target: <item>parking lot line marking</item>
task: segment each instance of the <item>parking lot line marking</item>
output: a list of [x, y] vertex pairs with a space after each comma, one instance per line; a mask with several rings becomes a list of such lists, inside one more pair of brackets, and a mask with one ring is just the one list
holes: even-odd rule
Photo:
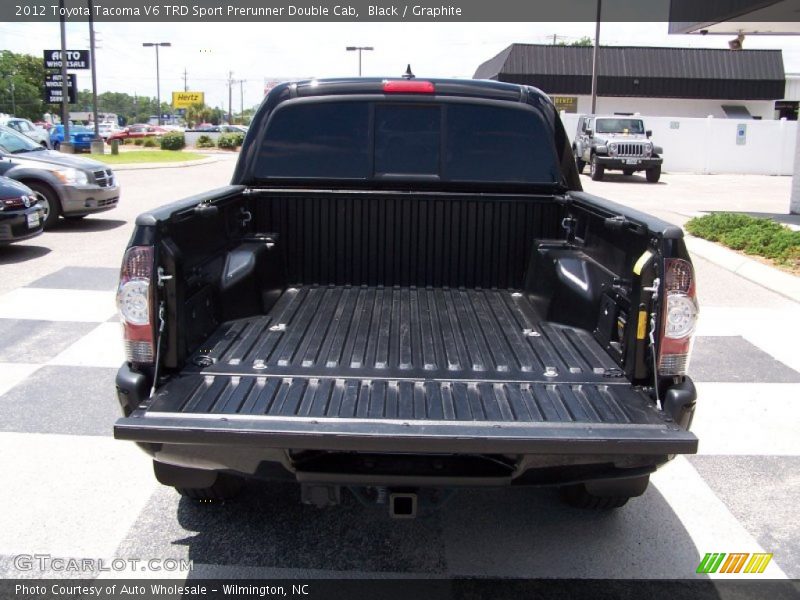
[[0, 362], [0, 397], [14, 387], [23, 381], [42, 366], [41, 364], [19, 363], [8, 363]]
[[134, 444], [123, 444], [108, 437], [4, 432], [0, 434], [0, 455], [3, 459], [5, 477], [15, 484], [0, 487], [0, 506], [10, 507], [0, 513], [0, 554], [12, 555], [21, 551], [32, 553], [40, 552], [69, 557], [110, 557], [138, 517], [157, 485], [150, 462]]
[[107, 322], [100, 325], [68, 347], [47, 363], [54, 365], [81, 366], [106, 367], [117, 368], [124, 362], [125, 358], [122, 341], [121, 327], [119, 323]]
[[105, 322], [115, 313], [115, 292], [34, 288], [18, 288], [0, 297], [0, 318], [9, 318], [56, 321], [93, 322]]
[[[771, 548], [764, 549], [728, 509], [685, 457], [680, 456], [651, 476], [651, 484], [655, 485], [692, 539], [701, 556], [708, 552], [722, 552], [729, 551], [755, 553], [769, 552]], [[786, 579], [786, 575], [774, 560], [769, 566], [766, 577], [776, 579]], [[715, 574], [711, 577], [742, 577], [742, 575]]]

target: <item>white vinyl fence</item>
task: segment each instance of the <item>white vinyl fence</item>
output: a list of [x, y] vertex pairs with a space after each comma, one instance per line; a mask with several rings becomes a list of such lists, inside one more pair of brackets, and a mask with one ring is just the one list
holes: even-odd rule
[[[664, 170], [712, 174], [734, 173], [772, 175], [793, 175], [797, 122], [782, 120], [722, 119], [716, 118], [654, 117], [642, 116], [646, 128], [653, 131], [653, 142], [663, 148]], [[570, 139], [574, 139], [579, 115], [562, 113], [562, 121]], [[738, 142], [740, 125], [744, 127], [743, 143]]]

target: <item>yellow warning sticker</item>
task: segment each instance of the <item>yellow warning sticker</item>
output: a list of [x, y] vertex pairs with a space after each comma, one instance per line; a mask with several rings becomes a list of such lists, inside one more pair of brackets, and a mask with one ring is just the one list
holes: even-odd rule
[[645, 339], [646, 335], [647, 319], [647, 314], [645, 310], [640, 310], [638, 315], [637, 334], [637, 339], [641, 340]]
[[636, 262], [633, 268], [633, 272], [637, 275], [641, 275], [642, 270], [647, 262], [648, 262], [653, 255], [649, 250], [646, 250], [639, 258]]

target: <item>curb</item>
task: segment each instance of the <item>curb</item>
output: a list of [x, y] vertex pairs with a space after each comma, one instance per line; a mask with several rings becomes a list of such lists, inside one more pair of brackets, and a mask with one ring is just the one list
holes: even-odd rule
[[691, 253], [709, 261], [720, 267], [796, 302], [800, 303], [800, 277], [789, 274], [742, 255], [734, 251], [709, 241], [692, 236], [686, 235], [684, 239], [687, 247]]
[[[195, 160], [169, 163], [137, 163], [113, 165], [108, 165], [114, 171], [148, 169], [175, 168], [209, 164], [219, 161], [216, 157], [209, 157], [207, 158]], [[102, 162], [102, 159], [97, 159], [101, 162]]]

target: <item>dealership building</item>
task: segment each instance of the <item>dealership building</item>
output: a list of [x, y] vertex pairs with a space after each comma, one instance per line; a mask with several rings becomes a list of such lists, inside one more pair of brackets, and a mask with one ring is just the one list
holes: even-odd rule
[[[679, 117], [698, 117], [774, 119], [784, 117], [796, 120], [797, 106], [783, 101], [787, 84], [781, 50], [737, 50], [655, 47], [600, 46], [598, 57], [598, 89], [597, 112]], [[569, 113], [591, 113], [592, 47], [526, 44], [515, 43], [479, 66], [473, 77], [535, 86], [549, 94], [559, 108]]]

